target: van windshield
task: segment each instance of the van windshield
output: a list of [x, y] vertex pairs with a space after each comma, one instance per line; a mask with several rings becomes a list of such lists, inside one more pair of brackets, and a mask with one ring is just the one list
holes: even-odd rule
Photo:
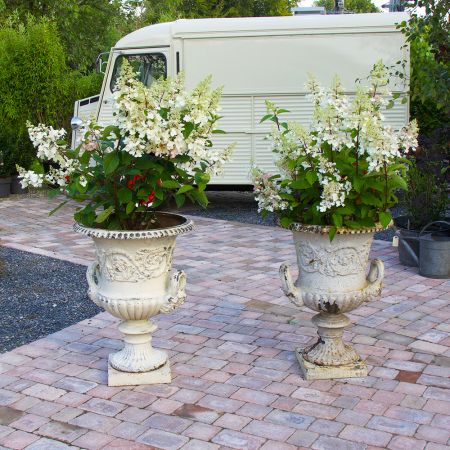
[[167, 76], [167, 61], [165, 55], [161, 53], [151, 53], [149, 54], [135, 54], [119, 55], [116, 59], [110, 84], [110, 88], [112, 92], [116, 89], [115, 85], [119, 76], [121, 67], [125, 59], [130, 63], [134, 71], [139, 74], [137, 78], [145, 85], [150, 86], [153, 81]]

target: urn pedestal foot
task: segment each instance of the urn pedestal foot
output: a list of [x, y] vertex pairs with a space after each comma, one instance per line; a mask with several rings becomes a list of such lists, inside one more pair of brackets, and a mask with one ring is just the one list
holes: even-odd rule
[[163, 366], [158, 369], [146, 372], [125, 372], [116, 370], [108, 363], [108, 386], [130, 386], [150, 384], [171, 383], [171, 373], [169, 360]]
[[161, 383], [169, 383], [171, 380], [171, 375], [167, 352], [162, 350], [154, 349], [151, 345], [151, 334], [155, 331], [157, 327], [152, 321], [146, 320], [128, 320], [120, 324], [118, 328], [125, 335], [124, 340], [125, 344], [123, 349], [118, 352], [109, 355], [108, 374], [108, 386], [135, 385]]
[[304, 376], [307, 380], [318, 379], [326, 379], [356, 377], [362, 377], [367, 375], [367, 368], [364, 362], [350, 344], [346, 344], [343, 340], [344, 328], [350, 324], [350, 320], [343, 314], [333, 314], [322, 312], [312, 318], [313, 323], [318, 327], [319, 340], [311, 346], [303, 350], [297, 349], [297, 358]]
[[353, 363], [336, 366], [320, 366], [305, 360], [301, 348], [296, 349], [296, 354], [304, 380], [312, 380], [335, 379], [342, 378], [365, 377], [368, 373], [366, 363], [360, 359]]

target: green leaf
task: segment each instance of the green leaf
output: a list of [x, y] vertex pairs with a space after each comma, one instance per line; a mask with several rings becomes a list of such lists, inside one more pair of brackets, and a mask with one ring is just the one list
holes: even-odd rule
[[396, 188], [400, 188], [407, 191], [408, 187], [407, 182], [400, 176], [396, 174], [394, 174], [390, 176], [388, 181], [389, 187], [394, 189]]
[[312, 185], [316, 182], [318, 177], [317, 176], [316, 172], [310, 171], [309, 170], [306, 174], [306, 178], [310, 185]]
[[259, 123], [262, 123], [272, 118], [273, 116], [273, 114], [268, 114], [264, 115], [261, 119]]
[[47, 196], [52, 199], [53, 198], [54, 198], [60, 194], [60, 190], [58, 189], [51, 189], [47, 192]]
[[189, 137], [194, 128], [194, 124], [190, 122], [186, 122], [188, 123], [185, 123], [183, 131], [183, 135], [185, 139]]
[[392, 215], [388, 212], [380, 212], [379, 215], [379, 220], [382, 226], [385, 228], [389, 225], [392, 219]]
[[67, 203], [68, 203], [68, 200], [66, 200], [61, 203], [56, 207], [49, 212], [49, 216], [51, 216], [55, 213]]
[[176, 195], [174, 196], [177, 207], [180, 208], [184, 205], [186, 197], [182, 195]]
[[112, 152], [107, 154], [106, 154], [103, 159], [104, 165], [105, 175], [109, 175], [115, 171], [119, 165], [120, 161], [118, 154], [116, 152]]
[[109, 207], [96, 216], [95, 221], [97, 223], [101, 223], [105, 221], [112, 213], [114, 211], [114, 207], [112, 206]]
[[211, 132], [214, 134], [226, 134], [226, 132], [224, 130], [216, 129]]
[[130, 201], [127, 205], [126, 208], [126, 214], [128, 215], [132, 213], [132, 212], [135, 208], [135, 203]]
[[169, 179], [170, 180], [164, 180], [161, 184], [162, 187], [164, 188], [171, 189], [175, 189], [180, 187], [180, 185], [177, 181]]
[[333, 214], [332, 217], [333, 222], [336, 227], [342, 227], [343, 221], [342, 215], [337, 214]]
[[328, 234], [330, 242], [332, 242], [336, 234], [337, 230], [337, 228], [335, 227], [330, 227]]
[[192, 190], [189, 195], [199, 204], [203, 207], [206, 208], [209, 202], [208, 203], [208, 199], [206, 195], [203, 191], [201, 192], [197, 190]]
[[293, 189], [306, 189], [310, 187], [310, 184], [306, 178], [301, 178], [291, 182], [289, 186]]
[[292, 218], [288, 217], [284, 217], [280, 219], [280, 223], [282, 227], [287, 228], [293, 223], [294, 223], [294, 220]]
[[129, 189], [125, 187], [119, 189], [117, 193], [118, 198], [121, 203], [129, 203], [132, 199], [132, 191]]
[[184, 185], [177, 191], [176, 195], [182, 194], [187, 192], [193, 189], [193, 186], [191, 185]]
[[277, 112], [277, 114], [287, 113], [290, 112], [289, 110], [285, 109], [278, 109]]

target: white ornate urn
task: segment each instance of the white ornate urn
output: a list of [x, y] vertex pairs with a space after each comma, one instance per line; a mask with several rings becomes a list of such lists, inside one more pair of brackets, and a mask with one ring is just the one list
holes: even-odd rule
[[328, 379], [367, 376], [367, 367], [352, 346], [343, 341], [344, 328], [351, 323], [344, 313], [356, 309], [364, 302], [374, 299], [380, 295], [384, 273], [383, 261], [376, 259], [372, 260], [367, 275], [369, 253], [374, 233], [378, 228], [355, 230], [340, 228], [331, 243], [328, 236], [329, 227], [295, 224], [291, 226], [296, 251], [299, 274], [297, 280], [293, 284], [288, 263], [280, 266], [280, 275], [284, 292], [295, 305], [307, 307], [319, 313], [311, 319], [318, 328], [319, 341], [305, 349], [296, 351], [302, 372], [306, 379]]
[[156, 324], [149, 319], [159, 313], [168, 313], [182, 304], [185, 298], [186, 274], [180, 270], [171, 275], [173, 255], [176, 237], [193, 229], [193, 222], [177, 214], [157, 213], [168, 226], [163, 228], [141, 231], [112, 231], [85, 227], [75, 223], [74, 230], [91, 237], [94, 241], [97, 260], [88, 267], [87, 278], [89, 289], [88, 294], [91, 300], [114, 316], [123, 320], [118, 329], [124, 334], [124, 348], [118, 352], [109, 355], [108, 376], [108, 385], [113, 386], [160, 383], [167, 383], [172, 381], [167, 353], [162, 350], [153, 348], [151, 344], [151, 335], [157, 328]]

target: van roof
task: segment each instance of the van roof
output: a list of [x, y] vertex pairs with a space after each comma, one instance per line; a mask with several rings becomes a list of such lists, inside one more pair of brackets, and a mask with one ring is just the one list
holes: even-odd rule
[[317, 15], [305, 16], [261, 17], [211, 19], [182, 19], [172, 22], [151, 25], [137, 30], [127, 35], [118, 41], [115, 48], [133, 48], [155, 46], [169, 46], [172, 38], [183, 37], [244, 36], [267, 34], [310, 34], [327, 32], [345, 32], [350, 30], [359, 31], [367, 30], [378, 31], [394, 28], [395, 24], [409, 19], [409, 15], [405, 13], [371, 13], [369, 14]]

